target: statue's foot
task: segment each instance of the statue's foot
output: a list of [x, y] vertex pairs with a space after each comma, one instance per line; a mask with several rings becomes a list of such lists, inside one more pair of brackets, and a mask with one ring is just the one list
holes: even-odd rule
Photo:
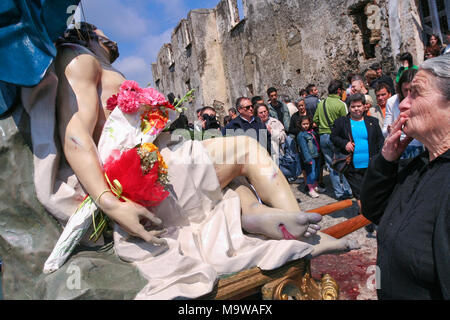
[[291, 239], [302, 240], [316, 234], [320, 227], [318, 223], [322, 220], [322, 216], [316, 213], [306, 213], [302, 212], [294, 213], [290, 213], [277, 209], [273, 209], [268, 212], [264, 212], [255, 214], [247, 214], [242, 216], [242, 225], [244, 230], [251, 233], [261, 234], [272, 239]]
[[316, 257], [323, 254], [334, 254], [346, 252], [352, 250], [358, 249], [361, 247], [357, 240], [351, 239], [347, 237], [341, 238], [342, 239], [337, 239], [326, 234], [320, 232], [306, 241], [314, 245], [313, 253], [312, 251], [311, 256]]

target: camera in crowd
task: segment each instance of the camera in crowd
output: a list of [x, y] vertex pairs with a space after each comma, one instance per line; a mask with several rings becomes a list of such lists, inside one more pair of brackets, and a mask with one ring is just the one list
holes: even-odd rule
[[216, 117], [217, 116], [212, 116], [208, 114], [203, 114], [202, 116], [205, 121], [205, 130], [212, 129], [216, 129], [220, 128], [220, 126], [219, 122]]

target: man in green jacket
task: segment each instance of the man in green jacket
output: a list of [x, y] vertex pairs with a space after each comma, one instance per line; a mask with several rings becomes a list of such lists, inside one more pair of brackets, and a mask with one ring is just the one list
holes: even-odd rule
[[[314, 115], [313, 122], [318, 125], [320, 138], [320, 147], [323, 154], [330, 173], [330, 178], [336, 198], [340, 200], [348, 199], [352, 197], [352, 191], [347, 181], [344, 176], [333, 170], [331, 166], [334, 154], [334, 147], [330, 139], [331, 129], [336, 119], [343, 116], [346, 116], [348, 112], [346, 104], [341, 99], [344, 89], [343, 82], [339, 80], [332, 80], [328, 87], [328, 97], [320, 102], [317, 107], [316, 111]], [[326, 113], [324, 110], [324, 104], [326, 109]]]

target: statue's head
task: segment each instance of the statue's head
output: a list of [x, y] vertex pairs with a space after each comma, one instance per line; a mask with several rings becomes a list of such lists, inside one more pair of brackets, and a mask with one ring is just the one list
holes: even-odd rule
[[80, 22], [78, 26], [71, 28], [67, 29], [62, 37], [58, 40], [56, 44], [57, 46], [66, 43], [74, 43], [85, 47], [89, 49], [93, 49], [93, 47], [100, 46], [109, 53], [110, 59], [111, 64], [118, 58], [119, 54], [117, 43], [111, 40], [99, 29], [95, 25], [85, 22]]

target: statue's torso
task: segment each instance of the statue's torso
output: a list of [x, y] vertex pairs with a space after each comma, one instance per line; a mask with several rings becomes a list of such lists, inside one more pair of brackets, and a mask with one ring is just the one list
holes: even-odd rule
[[[56, 66], [59, 80], [58, 97], [58, 110], [62, 108], [62, 112], [67, 112], [66, 108], [71, 108], [74, 113], [79, 108], [77, 98], [70, 87], [74, 84], [69, 83], [64, 75], [66, 66], [81, 55], [87, 54], [93, 57], [99, 66], [95, 71], [98, 75], [97, 89], [98, 101], [99, 106], [98, 111], [97, 121], [92, 133], [94, 141], [98, 143], [103, 127], [110, 113], [106, 108], [108, 99], [113, 95], [118, 93], [121, 85], [126, 80], [123, 75], [109, 64], [101, 62], [91, 51], [79, 45], [73, 44], [67, 44], [63, 50], [72, 50], [76, 52], [76, 56], [68, 59], [65, 54], [59, 54], [56, 60]], [[77, 69], [89, 72], [88, 68], [92, 68], [92, 64], [87, 66], [80, 61], [75, 61]]]
[[120, 88], [121, 84], [126, 80], [122, 74], [109, 65], [109, 66], [101, 64], [102, 72], [98, 90], [100, 104], [98, 120], [93, 135], [94, 139], [97, 144], [101, 134], [105, 123], [110, 113], [111, 112], [106, 109], [107, 105], [107, 100], [113, 95], [118, 93]]

